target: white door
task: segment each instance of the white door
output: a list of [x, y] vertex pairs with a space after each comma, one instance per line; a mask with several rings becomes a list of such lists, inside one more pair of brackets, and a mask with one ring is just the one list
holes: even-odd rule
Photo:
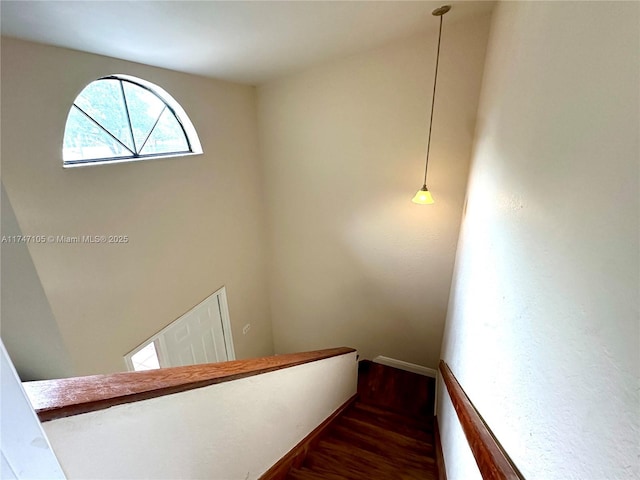
[[140, 345], [124, 357], [128, 370], [133, 371], [207, 363], [235, 360], [235, 355], [231, 333], [231, 328], [226, 297], [226, 291], [223, 287], [196, 306]]
[[224, 340], [224, 335], [220, 305], [216, 295], [203, 302], [171, 324], [165, 331], [161, 341], [162, 348], [170, 366], [178, 366], [226, 361], [228, 357]]

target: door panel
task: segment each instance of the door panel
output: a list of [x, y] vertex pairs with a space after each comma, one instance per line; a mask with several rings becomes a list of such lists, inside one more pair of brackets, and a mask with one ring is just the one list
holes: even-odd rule
[[227, 357], [224, 345], [224, 336], [220, 308], [217, 297], [212, 297], [178, 319], [163, 332], [165, 352], [171, 366], [179, 366], [203, 363], [226, 361]]
[[150, 343], [154, 344], [157, 362], [160, 368], [187, 365], [218, 362], [235, 359], [229, 314], [226, 298], [226, 289], [223, 287], [217, 291], [191, 310], [176, 320], [125, 356], [125, 363], [129, 371], [144, 370], [134, 356], [138, 356]]

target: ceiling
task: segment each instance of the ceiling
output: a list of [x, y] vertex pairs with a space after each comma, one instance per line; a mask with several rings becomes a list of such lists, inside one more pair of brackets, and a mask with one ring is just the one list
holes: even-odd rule
[[[259, 84], [318, 63], [370, 49], [392, 40], [437, 27], [438, 23], [430, 12], [444, 2], [428, 1], [57, 1], [25, 1], [1, 0], [0, 5], [2, 35], [94, 53], [190, 73], [250, 84]], [[467, 16], [488, 13], [494, 2], [485, 1], [471, 2], [449, 2], [454, 6], [444, 22], [453, 22]]]

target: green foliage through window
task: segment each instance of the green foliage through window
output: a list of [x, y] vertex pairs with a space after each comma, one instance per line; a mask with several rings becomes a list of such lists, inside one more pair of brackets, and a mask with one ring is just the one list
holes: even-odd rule
[[[154, 91], [147, 82], [139, 83], [129, 77], [119, 76], [110, 76], [93, 81], [78, 95], [69, 113], [65, 129], [63, 149], [63, 161], [65, 166], [84, 164], [182, 155], [201, 152], [197, 135], [186, 115], [179, 116], [175, 108], [182, 110], [163, 90]], [[166, 94], [164, 99], [158, 91]]]

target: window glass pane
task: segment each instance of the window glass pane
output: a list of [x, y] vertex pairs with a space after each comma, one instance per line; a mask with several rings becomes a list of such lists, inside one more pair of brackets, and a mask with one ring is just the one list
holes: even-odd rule
[[[126, 76], [111, 76], [93, 81], [81, 91], [70, 109], [65, 130], [63, 145], [63, 158], [65, 166], [78, 166], [84, 163], [95, 164], [97, 160], [137, 160], [141, 157], [167, 156], [202, 152], [198, 137], [192, 124], [182, 109], [169, 94], [160, 88], [142, 80]], [[181, 117], [177, 119], [174, 109], [180, 112]]]
[[127, 104], [130, 114], [132, 126], [136, 146], [139, 150], [155, 124], [165, 105], [158, 97], [146, 89], [126, 81], [123, 84]]
[[109, 158], [132, 155], [129, 151], [88, 118], [73, 105], [68, 116], [65, 131], [63, 150], [63, 157], [64, 161], [87, 159], [94, 159]]
[[142, 371], [160, 368], [159, 361], [155, 347], [155, 342], [151, 342], [143, 348], [130, 357], [135, 372], [136, 371]]
[[180, 125], [175, 117], [169, 109], [165, 109], [142, 150], [141, 154], [155, 154], [179, 152], [185, 152], [189, 151], [187, 140]]
[[75, 104], [90, 116], [124, 144], [133, 151], [134, 149], [130, 130], [119, 80], [109, 79], [105, 79], [93, 82], [86, 87], [76, 99]]

